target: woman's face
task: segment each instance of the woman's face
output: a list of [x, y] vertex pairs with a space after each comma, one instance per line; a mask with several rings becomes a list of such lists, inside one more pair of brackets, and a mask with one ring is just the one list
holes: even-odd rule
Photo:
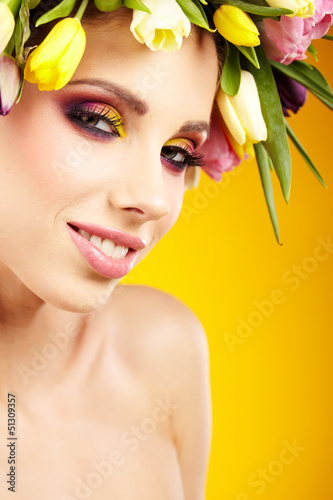
[[[218, 67], [215, 46], [211, 36], [193, 31], [180, 50], [173, 53], [153, 52], [135, 40], [129, 29], [129, 16], [116, 17], [107, 25], [101, 20], [98, 26], [86, 24], [87, 44], [84, 56], [70, 83], [61, 90], [40, 92], [36, 85], [25, 83], [22, 99], [6, 118], [0, 120], [1, 153], [0, 176], [1, 195], [0, 202], [0, 261], [10, 268], [26, 287], [42, 299], [62, 309], [86, 313], [101, 305], [124, 273], [143, 258], [174, 224], [180, 212], [184, 192], [185, 164], [195, 162], [195, 151], [205, 140], [216, 84]], [[106, 226], [142, 238], [147, 245], [133, 256], [125, 258], [131, 262], [126, 266], [116, 263], [114, 273], [112, 265], [106, 273], [91, 266], [71, 237], [68, 222], [89, 223]]]

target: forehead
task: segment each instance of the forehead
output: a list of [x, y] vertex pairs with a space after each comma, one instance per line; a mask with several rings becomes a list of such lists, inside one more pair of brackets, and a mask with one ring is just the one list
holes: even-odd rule
[[82, 60], [72, 80], [100, 80], [109, 81], [128, 88], [140, 98], [146, 101], [152, 114], [156, 113], [183, 115], [183, 121], [194, 119], [208, 119], [215, 94], [218, 71], [218, 62], [214, 40], [209, 33], [195, 27], [189, 37], [183, 40], [181, 49], [171, 53], [167, 53], [163, 51], [152, 51], [135, 39], [130, 30], [131, 12], [128, 8], [120, 10], [85, 23], [84, 27], [87, 35], [87, 46]]

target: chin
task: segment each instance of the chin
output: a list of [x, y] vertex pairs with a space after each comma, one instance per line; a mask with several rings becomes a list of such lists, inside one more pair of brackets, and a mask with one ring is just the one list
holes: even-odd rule
[[[59, 276], [55, 281], [51, 278], [47, 279], [44, 275], [43, 283], [36, 284], [36, 282], [33, 287], [29, 287], [31, 291], [46, 303], [56, 308], [64, 311], [82, 314], [87, 314], [101, 309], [110, 299], [110, 297], [119, 280], [107, 280], [102, 276], [97, 280], [93, 281], [86, 278], [79, 280], [63, 280]], [[52, 285], [47, 286], [48, 282]]]

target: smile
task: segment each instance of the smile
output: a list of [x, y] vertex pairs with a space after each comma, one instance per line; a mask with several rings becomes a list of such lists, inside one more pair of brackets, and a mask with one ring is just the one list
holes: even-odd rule
[[127, 247], [116, 245], [116, 243], [109, 239], [103, 239], [98, 236], [89, 234], [89, 233], [81, 229], [78, 229], [78, 233], [80, 234], [103, 252], [107, 256], [115, 259], [119, 259], [124, 257], [127, 255], [129, 248]]
[[138, 254], [146, 245], [145, 241], [139, 237], [130, 235], [118, 229], [101, 226], [90, 223], [72, 222], [66, 224], [72, 240], [81, 254], [93, 269], [104, 276], [110, 278], [118, 279], [126, 275], [132, 268]]

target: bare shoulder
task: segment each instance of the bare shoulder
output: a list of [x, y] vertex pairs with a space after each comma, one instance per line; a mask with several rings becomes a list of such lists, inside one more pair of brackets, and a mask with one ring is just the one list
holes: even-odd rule
[[117, 308], [121, 317], [125, 318], [126, 328], [131, 334], [131, 340], [142, 347], [142, 353], [147, 363], [147, 357], [151, 357], [151, 362], [158, 364], [160, 372], [164, 362], [166, 363], [169, 371], [172, 365], [176, 368], [177, 363], [201, 363], [207, 361], [208, 349], [206, 334], [200, 321], [190, 308], [177, 298], [165, 292], [151, 287], [134, 285], [121, 285], [117, 292]]

